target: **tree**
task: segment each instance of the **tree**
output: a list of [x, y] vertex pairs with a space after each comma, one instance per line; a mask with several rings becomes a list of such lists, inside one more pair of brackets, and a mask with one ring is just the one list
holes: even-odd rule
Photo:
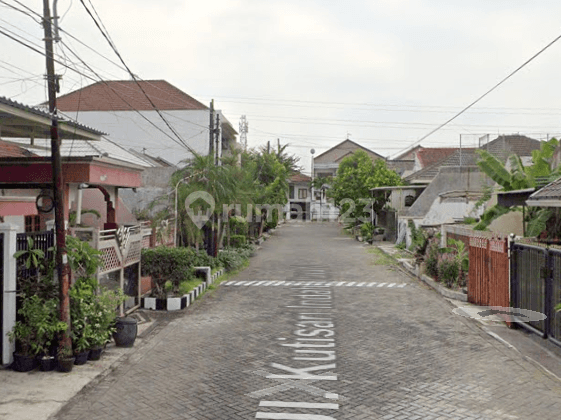
[[373, 162], [370, 157], [365, 151], [359, 150], [341, 161], [337, 174], [332, 183], [332, 187], [329, 191], [329, 196], [335, 200], [335, 204], [340, 207], [343, 216], [369, 221], [372, 211], [377, 212], [381, 210], [386, 202], [384, 194], [377, 194], [373, 199], [370, 190], [374, 187], [403, 185], [403, 183], [399, 175], [394, 171], [388, 168], [385, 161], [380, 159]]
[[[539, 182], [552, 182], [561, 176], [561, 167], [553, 168], [552, 156], [559, 143], [557, 139], [553, 138], [548, 141], [542, 143], [539, 150], [532, 151], [532, 165], [524, 167], [520, 157], [516, 155], [509, 156], [508, 161], [510, 167], [509, 171], [501, 160], [484, 150], [478, 150], [480, 157], [477, 164], [482, 171], [500, 186], [502, 191], [511, 191], [529, 188], [535, 188]], [[523, 223], [529, 222], [526, 234], [530, 236], [538, 236], [549, 226], [558, 226], [554, 212], [549, 209], [529, 207], [527, 214]], [[485, 211], [481, 218], [481, 222], [474, 227], [477, 230], [484, 230], [493, 220], [510, 211], [520, 211], [519, 208], [506, 208], [502, 206], [496, 205]], [[547, 233], [558, 235], [559, 228], [554, 228], [555, 232], [550, 231]]]

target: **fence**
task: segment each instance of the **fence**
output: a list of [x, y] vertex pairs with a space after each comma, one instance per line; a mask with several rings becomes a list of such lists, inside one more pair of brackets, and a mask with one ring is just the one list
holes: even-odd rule
[[477, 305], [509, 307], [509, 272], [508, 239], [490, 238], [483, 236], [471, 236], [469, 239], [469, 263], [468, 290], [468, 301]]
[[530, 310], [545, 314], [547, 318], [539, 321], [532, 321], [518, 324], [561, 346], [561, 313], [554, 312], [554, 306], [561, 301], [561, 250], [556, 248], [546, 248], [536, 244], [512, 243], [511, 248], [511, 269], [512, 307]]
[[[50, 231], [23, 233], [18, 233], [16, 237], [16, 251], [28, 250], [28, 237], [33, 238], [33, 249], [39, 249], [43, 251], [45, 255], [45, 260], [50, 261], [54, 259], [54, 252], [55, 238], [54, 231]], [[35, 272], [34, 268], [27, 269], [25, 266], [25, 256], [18, 258], [16, 263], [17, 265], [18, 278], [27, 278]]]

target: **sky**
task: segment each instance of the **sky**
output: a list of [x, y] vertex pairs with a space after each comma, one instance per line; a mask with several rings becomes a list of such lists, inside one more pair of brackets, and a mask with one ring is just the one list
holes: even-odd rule
[[[131, 79], [83, 6], [93, 7], [111, 39], [132, 72], [143, 80], [164, 79], [207, 105], [211, 98], [237, 130], [241, 115], [245, 115], [249, 124], [248, 147], [257, 147], [268, 143], [289, 144], [288, 151], [300, 157], [304, 171], [309, 173], [312, 148], [316, 156], [348, 138], [384, 156], [395, 157], [466, 107], [561, 34], [561, 2], [546, 0], [343, 0], [216, 0], [209, 2], [186, 0], [58, 0], [62, 40], [105, 80], [126, 80]], [[477, 146], [480, 136], [519, 133], [542, 140], [560, 134], [561, 39], [456, 120], [420, 142], [427, 147]], [[44, 57], [0, 33], [0, 95], [32, 106], [46, 101]], [[32, 11], [42, 15], [43, 0], [0, 0], [0, 31], [43, 50], [43, 30]], [[61, 95], [94, 82], [89, 78], [57, 65], [57, 73], [62, 73]], [[65, 45], [56, 45], [57, 57], [85, 74], [90, 72], [70, 61], [77, 62]], [[170, 140], [146, 152], [157, 156], [176, 144]], [[24, 10], [26, 15], [8, 6]]]

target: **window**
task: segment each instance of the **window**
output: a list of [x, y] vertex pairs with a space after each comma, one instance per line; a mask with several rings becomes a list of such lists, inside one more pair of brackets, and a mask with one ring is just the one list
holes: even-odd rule
[[298, 192], [298, 199], [306, 199], [307, 197], [307, 189], [299, 189]]
[[289, 189], [289, 199], [294, 199], [295, 191], [294, 193], [295, 188], [294, 186], [290, 186]]
[[25, 232], [37, 232], [41, 230], [41, 225], [40, 216], [38, 215], [32, 215], [28, 216], [25, 216]]

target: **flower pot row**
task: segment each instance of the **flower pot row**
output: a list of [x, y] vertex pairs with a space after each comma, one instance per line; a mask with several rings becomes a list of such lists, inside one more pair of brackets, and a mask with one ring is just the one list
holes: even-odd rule
[[95, 348], [76, 354], [70, 357], [61, 357], [57, 358], [53, 356], [35, 356], [25, 355], [14, 352], [13, 357], [14, 360], [12, 366], [13, 370], [20, 372], [29, 372], [39, 367], [40, 370], [45, 372], [54, 370], [58, 368], [59, 371], [68, 372], [72, 370], [73, 365], [83, 365], [89, 360], [99, 360], [104, 347], [95, 347]]

